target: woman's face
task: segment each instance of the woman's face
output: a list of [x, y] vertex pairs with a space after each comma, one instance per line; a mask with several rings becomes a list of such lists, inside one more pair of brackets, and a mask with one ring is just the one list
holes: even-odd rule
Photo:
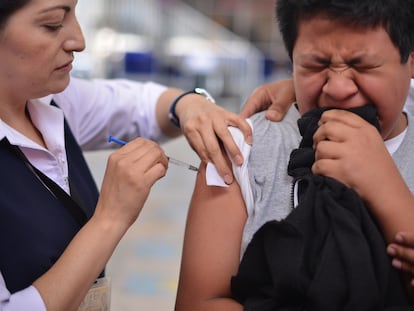
[[62, 92], [69, 82], [69, 76], [74, 57], [73, 52], [82, 51], [85, 47], [84, 38], [75, 15], [76, 0], [31, 0], [28, 4], [11, 15], [7, 22], [0, 32], [0, 93], [2, 97], [31, 99], [45, 96], [54, 93]]

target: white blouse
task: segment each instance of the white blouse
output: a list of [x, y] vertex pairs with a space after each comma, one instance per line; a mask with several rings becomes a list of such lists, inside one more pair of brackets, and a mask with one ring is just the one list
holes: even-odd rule
[[[114, 144], [108, 144], [108, 138], [110, 134], [128, 141], [139, 136], [161, 142], [166, 140], [159, 127], [156, 118], [155, 109], [158, 98], [167, 88], [152, 82], [144, 83], [121, 80], [84, 80], [72, 78], [69, 86], [61, 93], [30, 101], [27, 106], [33, 122], [42, 134], [48, 149], [43, 148], [6, 124], [0, 118], [0, 140], [6, 137], [11, 143], [19, 146], [31, 163], [69, 193], [68, 176], [68, 167], [65, 149], [64, 136], [64, 117], [65, 117], [76, 139], [83, 150], [91, 150], [115, 148]], [[0, 311], [18, 311], [22, 310], [41, 311], [46, 311], [46, 307], [36, 288], [32, 286], [12, 294], [7, 290], [3, 277], [0, 271]], [[50, 105], [53, 99], [60, 109]], [[8, 250], [1, 250], [2, 255]]]

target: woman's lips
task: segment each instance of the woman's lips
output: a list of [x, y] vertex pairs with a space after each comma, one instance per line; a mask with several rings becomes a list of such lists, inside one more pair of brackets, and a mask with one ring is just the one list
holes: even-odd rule
[[56, 71], [68, 71], [72, 70], [72, 61], [69, 62], [64, 65], [57, 68], [56, 67]]

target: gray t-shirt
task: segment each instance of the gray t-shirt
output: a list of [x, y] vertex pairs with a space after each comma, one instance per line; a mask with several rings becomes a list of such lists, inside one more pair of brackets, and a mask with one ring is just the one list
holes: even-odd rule
[[[292, 178], [286, 173], [291, 151], [297, 148], [301, 139], [296, 122], [301, 115], [292, 107], [282, 122], [271, 122], [266, 119], [264, 113], [257, 114], [251, 118], [253, 125], [253, 144], [250, 150], [247, 167], [253, 202], [248, 210], [248, 218], [244, 229], [241, 250], [241, 254], [243, 254], [254, 233], [265, 223], [271, 220], [279, 220], [285, 218], [293, 208], [293, 193]], [[414, 192], [414, 161], [412, 157], [414, 153], [414, 117], [408, 113], [408, 127], [404, 137], [398, 148], [393, 154], [393, 158], [409, 188]], [[239, 184], [244, 182], [238, 179]]]

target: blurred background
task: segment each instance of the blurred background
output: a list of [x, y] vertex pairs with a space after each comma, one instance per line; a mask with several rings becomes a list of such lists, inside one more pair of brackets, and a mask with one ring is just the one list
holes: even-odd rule
[[[188, 90], [196, 86], [206, 88], [215, 98], [217, 103], [229, 110], [238, 112], [251, 92], [260, 84], [288, 76], [291, 72], [290, 64], [279, 35], [274, 15], [274, 0], [79, 0], [77, 10], [78, 18], [84, 31], [87, 47], [85, 51], [77, 54], [72, 75], [87, 78], [126, 78], [142, 81], [151, 80], [170, 86]], [[112, 310], [118, 311], [141, 310], [173, 310], [178, 279], [182, 244], [187, 211], [195, 179], [195, 172], [170, 165], [166, 177], [155, 185], [137, 222], [129, 231], [108, 264], [107, 273], [112, 279]], [[162, 145], [168, 155], [198, 166], [200, 161], [182, 137]], [[109, 151], [86, 153], [97, 183], [101, 185]]]
[[150, 79], [165, 84], [189, 90], [195, 86], [204, 87], [217, 98], [223, 98], [223, 104], [231, 102], [236, 106], [231, 109], [239, 109], [240, 105], [257, 85], [290, 73], [289, 62], [279, 36], [274, 16], [274, 0], [182, 0], [85, 0], [78, 3], [78, 15], [84, 30], [87, 42], [87, 50], [79, 55], [75, 64], [75, 75], [87, 77], [125, 77], [138, 80]]

